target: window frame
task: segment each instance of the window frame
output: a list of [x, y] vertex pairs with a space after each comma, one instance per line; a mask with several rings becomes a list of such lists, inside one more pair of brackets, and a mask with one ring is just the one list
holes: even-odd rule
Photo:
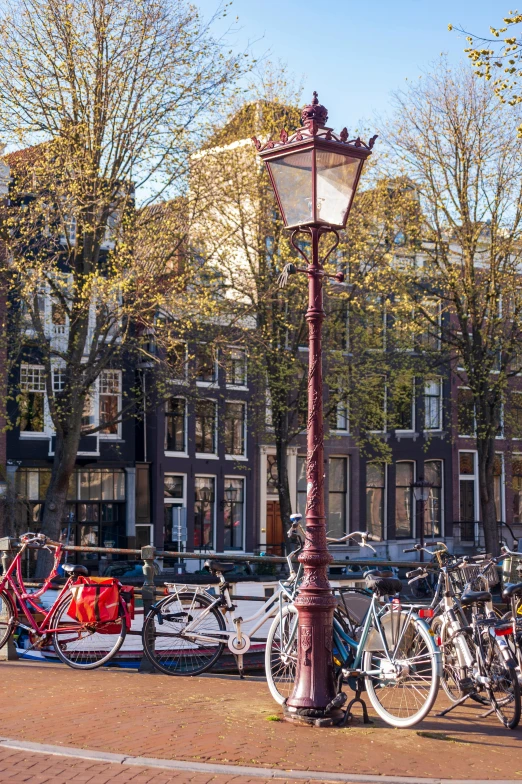
[[[395, 461], [395, 539], [403, 541], [406, 540], [411, 540], [416, 538], [416, 526], [417, 522], [416, 517], [416, 506], [414, 498], [413, 488], [412, 484], [416, 481], [416, 461], [409, 459]], [[410, 507], [411, 511], [410, 518], [410, 528], [409, 535], [398, 535], [397, 516], [397, 489], [401, 489], [403, 488], [408, 489], [410, 494]], [[409, 464], [412, 468], [412, 479], [409, 485], [397, 485], [397, 466], [402, 464]]]
[[[218, 356], [218, 351], [214, 348], [210, 342], [204, 341], [200, 341], [196, 343], [194, 362], [194, 367], [196, 383], [196, 386], [203, 388], [214, 388], [218, 386], [219, 377]], [[197, 357], [198, 346], [209, 346], [213, 357], [213, 368], [214, 366], [213, 380], [209, 381], [203, 381], [198, 379], [197, 371], [198, 355]]]
[[[209, 398], [197, 398], [194, 403], [194, 412], [195, 434], [194, 441], [196, 458], [211, 459], [218, 459], [218, 434], [219, 416], [217, 399]], [[197, 411], [198, 404], [205, 401], [212, 402], [214, 409], [213, 447], [213, 452], [203, 452], [197, 451], [197, 436], [196, 429], [198, 416]]]
[[244, 476], [230, 475], [225, 475], [223, 481], [223, 535], [225, 540], [225, 509], [227, 504], [238, 503], [226, 501], [225, 494], [228, 480], [239, 481], [242, 483], [242, 503], [241, 540], [241, 545], [238, 547], [228, 547], [224, 544], [224, 552], [245, 552], [246, 524], [246, 479]]
[[[105, 433], [101, 428], [99, 432], [99, 438], [102, 440], [121, 440], [122, 434], [122, 423], [121, 419], [122, 403], [122, 391], [123, 375], [121, 369], [106, 368], [99, 373], [97, 388], [97, 397], [98, 425], [101, 425], [101, 408], [102, 396], [111, 397], [117, 397], [117, 402], [118, 420], [116, 423], [116, 433]], [[104, 376], [109, 373], [115, 374], [119, 380], [119, 392], [115, 393], [111, 392], [102, 392], [102, 385]]]
[[[411, 427], [407, 428], [395, 428], [395, 433], [399, 435], [404, 434], [410, 434], [415, 432], [416, 426], [416, 380], [414, 376], [412, 379], [411, 402], [410, 410], [411, 416]], [[386, 417], [385, 422], [386, 424]]]
[[[164, 450], [165, 456], [174, 457], [188, 457], [188, 402], [185, 396], [179, 395], [172, 395], [165, 399], [164, 410]], [[183, 431], [183, 439], [184, 447], [182, 451], [171, 450], [167, 449], [167, 428], [168, 420], [171, 415], [167, 410], [167, 405], [171, 399], [184, 400]]]
[[[326, 522], [328, 527], [330, 514], [330, 497], [332, 494], [339, 495], [344, 495], [344, 531], [340, 534], [341, 538], [349, 532], [350, 526], [350, 455], [332, 454], [328, 456], [328, 481], [327, 485], [328, 501], [328, 514]], [[344, 460], [344, 480], [345, 486], [343, 491], [330, 490], [330, 468], [332, 460]], [[347, 543], [342, 543], [342, 546], [346, 546]], [[333, 542], [331, 546], [336, 546]]]
[[[32, 363], [23, 362], [20, 364], [19, 383], [18, 418], [18, 423], [19, 437], [22, 439], [49, 438], [48, 426], [47, 425], [49, 416], [47, 395], [45, 373], [45, 366]], [[35, 395], [37, 394], [42, 396], [42, 430], [21, 430], [21, 398], [24, 392]], [[29, 389], [23, 387], [22, 374], [24, 370], [27, 371], [33, 371], [38, 370], [40, 379], [39, 383], [43, 385], [41, 389]]]
[[[217, 475], [213, 474], [204, 474], [199, 472], [194, 475], [194, 519], [193, 542], [194, 552], [211, 552], [216, 550], [216, 520], [217, 516], [216, 509], [217, 505], [216, 501], [217, 487]], [[205, 546], [196, 546], [195, 541], [196, 526], [195, 525], [196, 505], [198, 502], [195, 497], [196, 489], [196, 479], [212, 479], [214, 482], [214, 491], [213, 512], [211, 524], [212, 542], [208, 548]]]
[[[476, 541], [477, 535], [477, 526], [480, 516], [480, 511], [478, 479], [478, 453], [476, 449], [458, 449], [458, 467], [459, 497], [458, 495], [459, 505], [459, 524], [474, 522], [474, 538]], [[464, 521], [460, 519], [461, 513], [461, 481], [474, 482], [473, 494], [474, 502], [474, 521]], [[460, 458], [461, 454], [473, 454], [473, 474], [462, 474], [460, 470]]]
[[[386, 541], [388, 537], [388, 521], [387, 517], [388, 507], [388, 464], [375, 461], [367, 461], [366, 466], [365, 491], [365, 505], [366, 527], [367, 531], [369, 522], [367, 512], [367, 507], [368, 489], [380, 489], [382, 492], [382, 530], [379, 535], [380, 535], [382, 541]], [[382, 467], [383, 484], [378, 486], [368, 485], [368, 465], [377, 465]], [[372, 530], [370, 533], [374, 533]]]
[[[439, 504], [440, 512], [440, 533], [435, 533], [435, 536], [443, 537], [445, 534], [445, 520], [444, 489], [444, 472], [445, 460], [442, 458], [432, 458], [423, 460], [423, 469], [424, 473], [423, 475], [426, 479], [426, 463], [440, 463], [440, 477], [441, 475], [439, 490], [440, 488], [440, 500]], [[424, 518], [424, 524], [425, 528], [424, 537], [426, 538], [428, 535], [426, 531], [426, 512]], [[428, 504], [429, 500], [424, 503]]]
[[[227, 352], [224, 363], [225, 375], [225, 383], [226, 387], [231, 389], [246, 390], [248, 389], [248, 361], [246, 348], [234, 346], [227, 346], [226, 350]], [[243, 382], [241, 383], [232, 382], [228, 380], [228, 365], [231, 360], [231, 355], [234, 351], [243, 353]]]
[[[439, 376], [436, 380], [428, 381], [424, 383], [423, 401], [424, 403], [424, 426], [423, 430], [430, 433], [437, 432], [442, 432], [444, 423], [443, 420], [443, 378]], [[427, 427], [427, 412], [426, 399], [434, 400], [436, 395], [427, 395], [426, 388], [428, 384], [434, 384], [436, 383], [438, 387], [438, 396], [437, 394], [438, 406], [437, 404], [439, 427]]]
[[[225, 400], [224, 425], [225, 459], [230, 460], [247, 459], [247, 405], [245, 401], [237, 400]], [[240, 453], [229, 453], [227, 450], [227, 443], [226, 434], [227, 422], [229, 419], [227, 416], [227, 405], [240, 405], [243, 411], [242, 424], [242, 439], [243, 451]]]

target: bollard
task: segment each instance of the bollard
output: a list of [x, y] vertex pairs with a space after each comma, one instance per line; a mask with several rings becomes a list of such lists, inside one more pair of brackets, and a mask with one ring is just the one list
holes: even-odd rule
[[[144, 620], [155, 600], [154, 575], [154, 561], [156, 550], [154, 546], [145, 546], [141, 548], [141, 557], [144, 562], [143, 567], [144, 580], [142, 588], [142, 595]], [[156, 673], [154, 668], [143, 652], [138, 671], [142, 673]]]
[[[0, 661], [17, 661], [19, 658], [17, 654], [12, 634], [5, 645], [0, 650]], [[6, 551], [2, 551], [1, 560], [4, 575], [9, 567], [9, 553]]]

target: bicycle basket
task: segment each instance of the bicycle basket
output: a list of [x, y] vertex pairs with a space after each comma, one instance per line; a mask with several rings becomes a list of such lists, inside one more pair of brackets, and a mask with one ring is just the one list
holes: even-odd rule
[[[456, 593], [461, 593], [464, 589], [466, 585], [470, 584], [472, 590], [488, 590], [499, 582], [499, 575], [495, 564], [490, 564], [483, 575], [479, 576], [483, 569], [482, 564], [465, 564], [457, 570], [451, 572], [451, 578], [454, 589]], [[486, 555], [484, 560], [491, 556]]]
[[520, 556], [510, 556], [505, 558], [502, 563], [502, 581], [503, 585], [517, 583], [522, 581], [522, 555]]

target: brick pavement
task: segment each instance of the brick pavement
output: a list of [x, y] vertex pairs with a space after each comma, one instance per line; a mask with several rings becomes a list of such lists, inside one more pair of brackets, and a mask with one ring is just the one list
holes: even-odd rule
[[[180, 771], [168, 771], [130, 765], [119, 765], [115, 763], [91, 762], [87, 760], [78, 760], [44, 754], [32, 754], [28, 752], [0, 748], [0, 784], [23, 782], [30, 784], [68, 784], [73, 781], [82, 784], [126, 784], [130, 782], [134, 784], [204, 784], [269, 784], [274, 784], [274, 779], [248, 778], [244, 776], [225, 776], [200, 773], [184, 773]], [[277, 779], [277, 784], [311, 784], [307, 779], [292, 779], [291, 783], [288, 779]]]
[[[80, 784], [119, 784], [173, 784], [234, 784], [274, 784], [274, 779], [248, 778], [241, 776], [230, 776], [160, 770], [143, 767], [69, 759], [51, 755], [37, 754], [0, 748], [0, 784], [24, 782], [28, 784], [68, 784], [73, 781]], [[310, 784], [306, 779], [297, 781], [293, 778], [291, 784]], [[289, 780], [278, 779], [276, 784], [290, 784]]]
[[[286, 769], [379, 775], [471, 779], [522, 779], [522, 728], [510, 733], [494, 718], [480, 719], [481, 707], [473, 705], [457, 709], [451, 716], [440, 720], [431, 715], [413, 730], [394, 730], [377, 719], [370, 727], [358, 721], [344, 729], [321, 729], [297, 726], [274, 720], [282, 716], [263, 682], [221, 677], [180, 678], [116, 670], [77, 671], [61, 666], [0, 662], [0, 700], [3, 707], [0, 735], [9, 738], [139, 756]], [[438, 707], [446, 704], [441, 696]]]

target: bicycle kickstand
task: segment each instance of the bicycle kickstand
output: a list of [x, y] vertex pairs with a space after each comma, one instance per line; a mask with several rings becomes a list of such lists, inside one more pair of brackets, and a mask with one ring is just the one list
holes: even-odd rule
[[464, 703], [468, 699], [473, 695], [469, 694], [466, 694], [456, 702], [436, 715], [436, 717], [444, 717], [457, 707]]
[[360, 704], [362, 709], [363, 719], [363, 724], [369, 724], [373, 723], [369, 717], [366, 702], [362, 699], [361, 694], [361, 689], [357, 689], [354, 697], [349, 703], [345, 710], [344, 716], [339, 726], [346, 726], [348, 720], [353, 718], [353, 715], [351, 711], [353, 705]]

